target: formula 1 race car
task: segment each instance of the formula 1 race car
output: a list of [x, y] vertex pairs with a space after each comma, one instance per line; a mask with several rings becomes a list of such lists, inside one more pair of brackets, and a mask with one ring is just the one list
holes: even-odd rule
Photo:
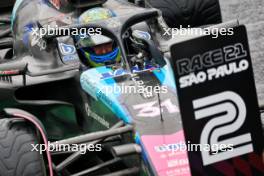
[[[182, 130], [182, 123], [177, 98], [175, 81], [172, 68], [170, 64], [171, 55], [169, 49], [170, 45], [184, 40], [164, 35], [166, 24], [161, 16], [160, 11], [154, 8], [145, 8], [120, 0], [105, 0], [84, 1], [87, 3], [77, 3], [73, 0], [71, 5], [66, 5], [69, 1], [53, 1], [53, 7], [45, 1], [39, 0], [18, 0], [15, 5], [12, 16], [12, 28], [13, 40], [0, 45], [1, 49], [12, 48], [1, 61], [0, 68], [0, 160], [0, 175], [18, 176], [45, 175], [72, 175], [76, 176], [87, 175], [173, 175], [175, 167], [179, 165], [184, 169], [184, 175], [189, 175], [187, 153], [182, 153], [180, 163], [168, 163], [168, 159], [158, 160], [156, 154], [171, 149], [171, 139], [185, 140]], [[100, 28], [103, 35], [109, 37], [119, 50], [120, 60], [116, 62], [105, 62], [102, 66], [92, 67], [83, 56], [78, 40], [73, 34], [75, 30]], [[95, 6], [101, 6], [115, 11], [116, 16], [110, 19], [94, 21], [89, 23], [77, 23], [79, 15], [83, 12], [83, 8], [89, 9]], [[46, 29], [41, 37], [33, 29]], [[229, 23], [218, 26], [225, 27], [231, 27], [237, 24]], [[49, 29], [51, 25], [56, 27], [56, 31]], [[129, 88], [129, 93], [122, 88]], [[62, 151], [59, 146], [64, 146]]]

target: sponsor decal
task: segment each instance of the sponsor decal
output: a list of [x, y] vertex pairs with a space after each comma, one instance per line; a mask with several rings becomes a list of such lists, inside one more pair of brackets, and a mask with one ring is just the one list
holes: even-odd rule
[[75, 61], [79, 59], [76, 55], [66, 55], [68, 56], [63, 56], [62, 60], [64, 61], [62, 62], [68, 62]]
[[92, 111], [91, 111], [90, 107], [86, 102], [85, 107], [86, 111], [88, 116], [91, 117], [99, 123], [107, 128], [110, 128], [110, 126], [109, 122], [106, 121], [104, 117], [99, 116], [99, 115]]
[[167, 135], [144, 135], [141, 137], [142, 143], [147, 152], [149, 157], [150, 157], [151, 163], [155, 169], [155, 175], [164, 176], [191, 176], [190, 171], [188, 158], [186, 150], [173, 150], [173, 148], [166, 148], [166, 150], [162, 149], [161, 150], [161, 146], [168, 146], [171, 144], [179, 144], [178, 148], [179, 146], [180, 148], [180, 141], [184, 141], [184, 136], [183, 131], [176, 132], [178, 133]]
[[74, 43], [73, 39], [67, 36], [65, 37], [60, 37], [56, 40], [58, 40], [58, 50], [60, 54], [61, 59], [65, 65], [66, 64], [79, 63], [79, 57], [76, 49]]
[[175, 77], [180, 108], [186, 140], [193, 144], [202, 144], [224, 146], [227, 148], [232, 145], [232, 150], [225, 150], [225, 147], [215, 149], [196, 151], [188, 151], [190, 166], [192, 175], [264, 175], [264, 167], [262, 158], [263, 146], [263, 134], [256, 91], [250, 54], [245, 26], [234, 27], [234, 35], [229, 37], [223, 36], [214, 39], [210, 36], [205, 36], [191, 40], [178, 44], [173, 45], [171, 49]]
[[63, 43], [59, 43], [59, 47], [62, 55], [71, 55], [76, 54], [76, 50], [75, 46]]

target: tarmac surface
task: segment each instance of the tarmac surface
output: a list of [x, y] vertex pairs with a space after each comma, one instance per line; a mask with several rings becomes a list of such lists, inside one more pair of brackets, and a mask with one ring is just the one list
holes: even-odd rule
[[226, 21], [234, 19], [238, 19], [240, 22], [240, 24], [245, 24], [247, 28], [251, 53], [252, 60], [253, 60], [255, 76], [258, 91], [259, 101], [264, 100], [264, 61], [264, 5], [264, 0], [220, 0], [221, 9], [222, 11], [223, 21]]
[[[238, 19], [240, 22], [240, 24], [245, 24], [247, 28], [248, 32], [249, 42], [251, 52], [251, 56], [253, 61], [253, 66], [255, 77], [255, 81], [256, 83], [259, 102], [260, 104], [264, 104], [264, 0], [220, 0], [221, 9], [222, 11], [223, 21], [226, 21], [234, 19]], [[264, 115], [262, 115], [263, 125], [264, 123]]]

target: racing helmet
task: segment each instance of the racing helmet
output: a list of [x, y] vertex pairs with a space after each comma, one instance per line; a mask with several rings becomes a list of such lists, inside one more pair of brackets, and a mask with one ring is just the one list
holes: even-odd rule
[[[100, 34], [90, 35], [84, 34], [86, 35], [82, 35], [78, 36], [77, 41], [78, 47], [82, 55], [83, 55], [85, 64], [94, 67], [102, 66], [106, 64], [107, 62], [110, 63], [116, 63], [120, 61], [121, 57], [120, 50], [115, 42], [110, 38], [106, 36]], [[114, 12], [111, 10], [104, 8], [100, 7], [96, 7], [88, 10], [83, 13], [79, 18], [78, 22], [81, 24], [86, 24], [90, 22], [92, 22], [100, 20], [105, 20], [116, 16]]]

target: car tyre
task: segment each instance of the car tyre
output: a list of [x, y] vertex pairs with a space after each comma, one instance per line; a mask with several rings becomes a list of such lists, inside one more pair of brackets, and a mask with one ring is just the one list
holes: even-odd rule
[[44, 165], [44, 161], [40, 153], [36, 151], [32, 151], [33, 148], [31, 144], [37, 144], [37, 138], [32, 129], [28, 124], [24, 123], [13, 123], [11, 119], [1, 119], [0, 122], [0, 176], [22, 176], [20, 175], [27, 176], [45, 176], [46, 174]]

